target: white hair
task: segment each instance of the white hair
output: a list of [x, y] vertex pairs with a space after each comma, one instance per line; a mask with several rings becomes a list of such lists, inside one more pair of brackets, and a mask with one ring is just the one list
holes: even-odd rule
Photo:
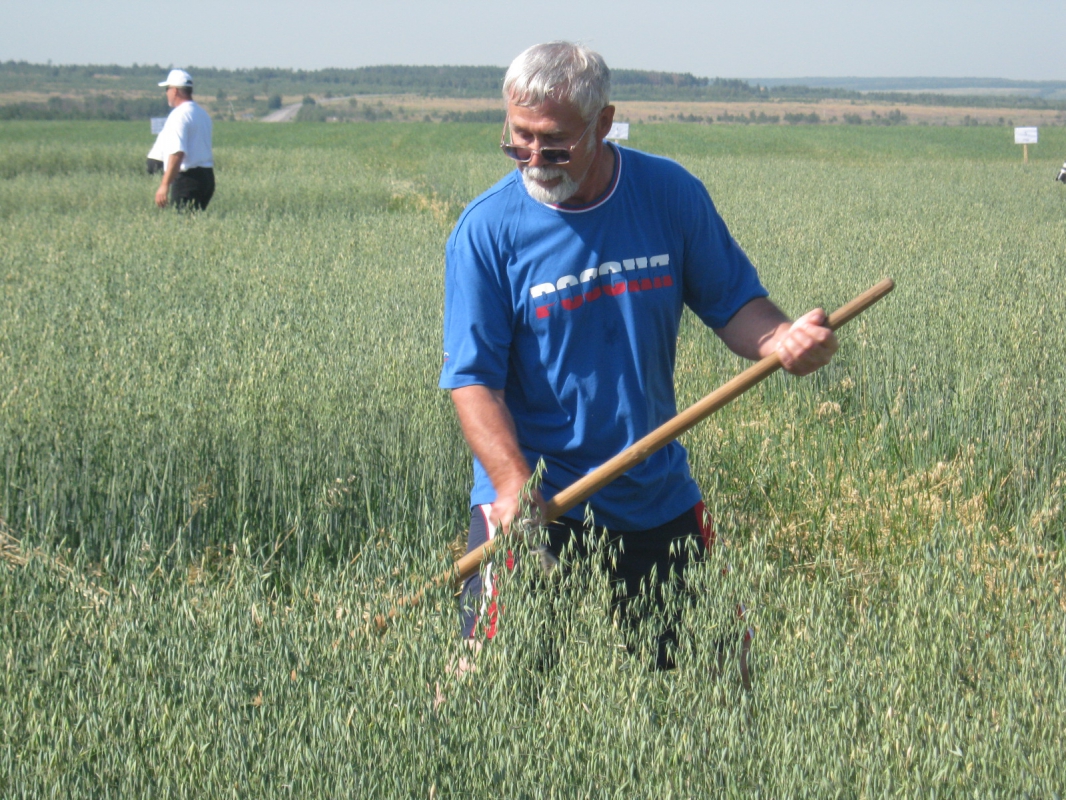
[[[531, 197], [544, 204], [555, 203], [563, 203], [572, 197], [580, 188], [580, 182], [572, 178], [561, 167], [539, 167], [527, 166], [521, 173], [524, 186]], [[554, 186], [545, 186], [542, 182], [553, 181], [558, 181]]]
[[506, 73], [503, 85], [503, 94], [505, 101], [528, 107], [539, 105], [548, 99], [571, 104], [579, 111], [583, 119], [589, 121], [609, 103], [610, 83], [610, 71], [601, 55], [579, 44], [563, 41], [553, 41], [532, 46], [515, 58]]

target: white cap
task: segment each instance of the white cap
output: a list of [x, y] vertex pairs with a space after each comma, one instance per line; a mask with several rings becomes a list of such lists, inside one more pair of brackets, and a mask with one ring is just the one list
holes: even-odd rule
[[185, 87], [190, 88], [194, 85], [191, 75], [183, 69], [172, 69], [164, 82], [157, 84], [162, 87]]

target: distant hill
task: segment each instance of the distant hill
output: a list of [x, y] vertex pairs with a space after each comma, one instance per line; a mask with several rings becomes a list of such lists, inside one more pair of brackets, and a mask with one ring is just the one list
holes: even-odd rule
[[[765, 79], [705, 78], [686, 73], [619, 69], [611, 70], [613, 100], [716, 102], [864, 100], [904, 105], [1066, 110], [1066, 82], [1033, 82], [992, 79], [906, 78], [831, 78]], [[505, 68], [492, 66], [419, 66], [385, 65], [347, 69], [298, 70], [278, 68], [228, 69], [188, 66], [195, 79], [197, 96], [225, 104], [232, 116], [260, 115], [280, 104], [282, 97], [332, 97], [409, 94], [429, 97], [498, 98]], [[167, 113], [158, 84], [170, 67], [155, 65], [56, 65], [9, 61], [0, 63], [0, 119], [134, 119]]]

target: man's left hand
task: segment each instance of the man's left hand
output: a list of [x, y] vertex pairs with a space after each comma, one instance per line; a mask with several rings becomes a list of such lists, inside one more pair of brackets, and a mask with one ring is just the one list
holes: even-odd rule
[[809, 374], [829, 363], [839, 345], [833, 331], [825, 326], [828, 318], [822, 309], [814, 309], [795, 321], [777, 344], [777, 350], [783, 369], [792, 374], [800, 376]]
[[164, 185], [161, 185], [155, 194], [155, 204], [160, 208], [165, 208], [168, 202], [168, 186]]

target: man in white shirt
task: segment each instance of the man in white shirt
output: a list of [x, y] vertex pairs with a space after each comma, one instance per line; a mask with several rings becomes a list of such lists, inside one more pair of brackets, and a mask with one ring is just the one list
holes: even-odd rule
[[160, 85], [166, 87], [167, 100], [172, 109], [152, 151], [164, 162], [164, 176], [155, 195], [155, 204], [163, 209], [170, 202], [177, 207], [189, 206], [201, 210], [207, 206], [215, 190], [212, 149], [212, 122], [210, 117], [192, 98], [192, 79], [188, 72], [175, 68]]

